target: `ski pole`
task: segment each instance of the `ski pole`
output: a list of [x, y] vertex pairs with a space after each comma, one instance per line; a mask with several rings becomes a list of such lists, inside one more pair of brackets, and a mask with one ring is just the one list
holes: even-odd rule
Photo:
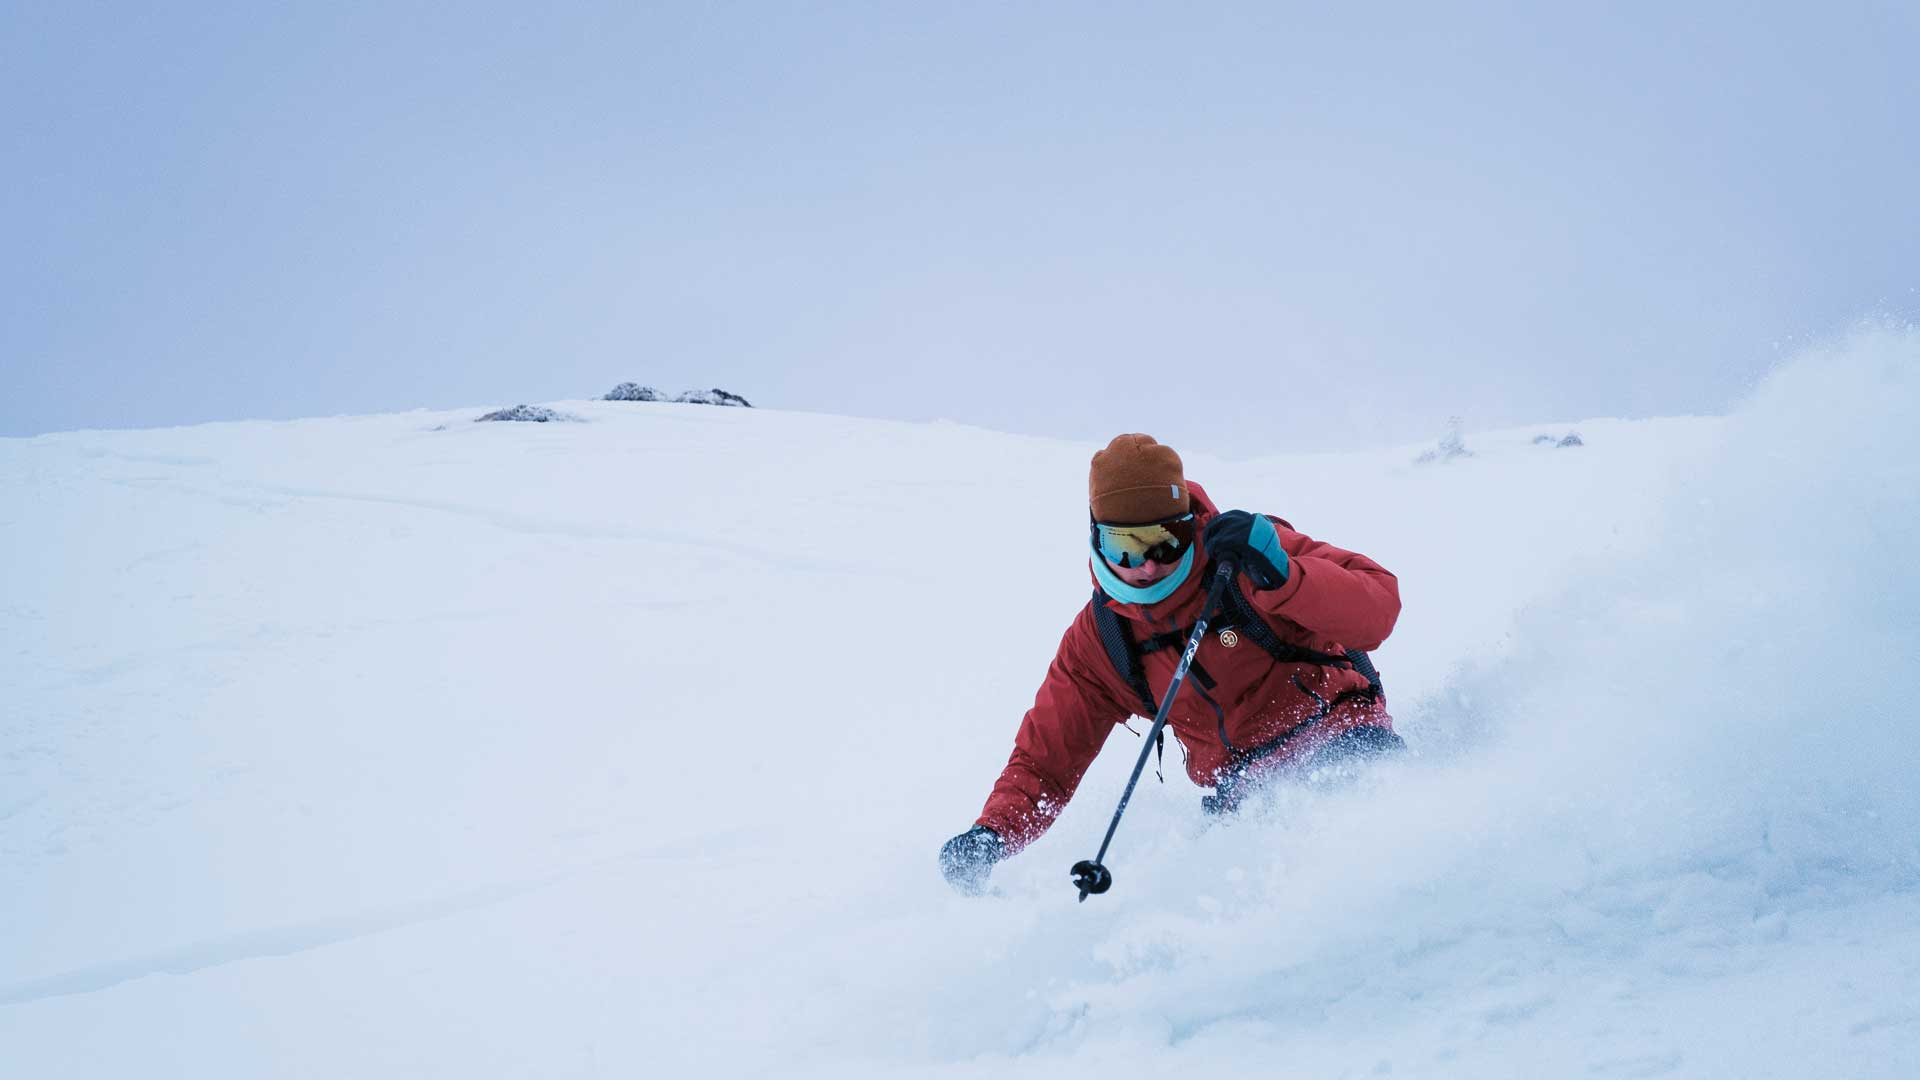
[[1233, 579], [1235, 568], [1231, 562], [1223, 560], [1219, 563], [1204, 606], [1186, 645], [1152, 725], [1145, 738], [1141, 752], [1095, 858], [1078, 862], [1071, 869], [1072, 879], [1079, 889], [1079, 902], [1084, 902], [1088, 895], [1104, 893], [1112, 886], [1112, 876], [1103, 861], [1115, 832], [1143, 771], [1153, 747], [1169, 716], [1171, 707], [1181, 687], [1226, 587]]

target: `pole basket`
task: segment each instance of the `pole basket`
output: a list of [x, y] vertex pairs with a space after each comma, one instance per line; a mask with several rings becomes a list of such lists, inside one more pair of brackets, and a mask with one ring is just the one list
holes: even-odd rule
[[1072, 879], [1080, 891], [1079, 899], [1082, 903], [1088, 895], [1105, 893], [1112, 886], [1112, 874], [1103, 864], [1084, 859], [1071, 868]]

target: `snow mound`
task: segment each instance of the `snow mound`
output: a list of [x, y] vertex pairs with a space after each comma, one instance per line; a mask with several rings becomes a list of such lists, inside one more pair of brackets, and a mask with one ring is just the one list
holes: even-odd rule
[[1463, 433], [1461, 418], [1451, 418], [1447, 431], [1439, 439], [1435, 447], [1424, 451], [1415, 459], [1415, 463], [1423, 465], [1448, 462], [1474, 456], [1473, 452], [1466, 447]]

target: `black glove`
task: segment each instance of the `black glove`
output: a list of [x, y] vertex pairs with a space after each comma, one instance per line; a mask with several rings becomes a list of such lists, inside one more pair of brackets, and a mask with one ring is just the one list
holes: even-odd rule
[[1215, 561], [1230, 559], [1262, 590], [1276, 589], [1286, 582], [1290, 568], [1287, 554], [1280, 544], [1276, 531], [1268, 518], [1241, 510], [1231, 510], [1219, 514], [1210, 521], [1203, 532], [1202, 542], [1207, 555]]
[[943, 845], [939, 858], [942, 873], [953, 888], [963, 895], [976, 896], [984, 892], [991, 868], [1005, 857], [1004, 843], [997, 833], [983, 825], [975, 825], [966, 832], [952, 838]]

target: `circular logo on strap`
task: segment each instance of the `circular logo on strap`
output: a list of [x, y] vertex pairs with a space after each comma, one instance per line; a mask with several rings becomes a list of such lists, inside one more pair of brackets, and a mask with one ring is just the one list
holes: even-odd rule
[[1218, 636], [1220, 642], [1224, 647], [1231, 648], [1236, 647], [1239, 642], [1239, 637], [1237, 633], [1230, 629], [1221, 630]]

